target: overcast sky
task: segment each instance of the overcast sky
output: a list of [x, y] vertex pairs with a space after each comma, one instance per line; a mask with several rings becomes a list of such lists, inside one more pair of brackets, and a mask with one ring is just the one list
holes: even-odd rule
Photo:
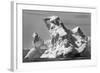
[[40, 36], [42, 38], [45, 40], [49, 39], [49, 34], [47, 29], [45, 25], [46, 25], [43, 20], [44, 17], [48, 17], [49, 16], [55, 15], [59, 16], [61, 20], [62, 20], [66, 27], [71, 29], [75, 27], [76, 25], [74, 24], [77, 24], [87, 36], [90, 36], [91, 34], [90, 35], [91, 31], [90, 33], [91, 29], [91, 14], [89, 13], [82, 13], [68, 12], [59, 12], [47, 11], [43, 11], [29, 10], [23, 10], [23, 24], [22, 22], [23, 26], [23, 46], [24, 44], [23, 48], [31, 48], [32, 46], [32, 39], [33, 41], [32, 37], [32, 33], [35, 32], [37, 32]]

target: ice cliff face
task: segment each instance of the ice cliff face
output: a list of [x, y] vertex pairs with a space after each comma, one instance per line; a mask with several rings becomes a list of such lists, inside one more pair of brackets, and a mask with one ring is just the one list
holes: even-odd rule
[[[87, 38], [82, 31], [79, 26], [76, 27], [71, 30], [71, 29], [66, 28], [58, 16], [49, 16], [51, 17], [46, 17], [44, 20], [48, 29], [49, 33], [51, 38], [50, 39], [45, 41], [41, 41], [41, 40], [37, 35], [37, 34], [32, 35], [34, 36], [34, 40], [38, 39], [38, 40], [34, 42], [33, 41], [35, 50], [39, 50], [37, 49], [43, 50], [39, 52], [41, 52], [40, 58], [56, 58], [62, 55], [62, 57], [68, 57], [66, 56], [70, 53], [73, 53], [74, 56], [75, 54], [83, 52], [85, 50], [87, 43]], [[31, 52], [29, 52], [26, 56], [28, 57], [31, 53]], [[32, 52], [32, 53], [36, 53], [34, 52]], [[33, 51], [31, 48], [31, 50]]]

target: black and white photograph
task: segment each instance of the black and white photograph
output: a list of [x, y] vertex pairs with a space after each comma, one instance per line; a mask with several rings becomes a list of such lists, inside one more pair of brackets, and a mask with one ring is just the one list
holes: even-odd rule
[[59, 11], [55, 11], [37, 10], [31, 10], [23, 9], [22, 12], [22, 47], [22, 59], [23, 63], [37, 62], [60, 61], [84, 60], [91, 59], [91, 13], [87, 12], [73, 12], [69, 11], [67, 12]]
[[59, 69], [63, 68], [76, 67], [74, 68], [78, 67], [93, 66], [97, 64], [97, 52], [96, 41], [99, 38], [96, 38], [96, 34], [98, 34], [97, 28], [96, 17], [96, 8], [94, 7], [75, 6], [61, 5], [56, 5], [36, 4], [29, 2], [30, 3], [18, 2], [13, 2], [12, 13], [12, 38], [11, 57], [11, 69], [14, 71], [29, 71], [40, 70], [55, 69], [59, 68]]

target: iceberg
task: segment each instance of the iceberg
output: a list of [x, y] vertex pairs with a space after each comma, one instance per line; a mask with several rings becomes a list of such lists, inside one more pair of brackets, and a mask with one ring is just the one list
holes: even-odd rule
[[[33, 36], [34, 40], [32, 44], [33, 46], [32, 50], [31, 48], [30, 50], [25, 57], [26, 58], [30, 57], [32, 55], [33, 55], [32, 57], [34, 57], [36, 53], [37, 55], [39, 52], [39, 56], [37, 57], [42, 58], [59, 58], [57, 57], [63, 58], [67, 58], [71, 53], [74, 57], [74, 55], [82, 53], [86, 48], [88, 40], [88, 37], [84, 36], [86, 35], [84, 34], [79, 26], [74, 27], [76, 28], [70, 29], [66, 28], [61, 19], [57, 16], [50, 16], [45, 18], [44, 17], [44, 21], [46, 25], [46, 26], [48, 29], [50, 37], [51, 38], [47, 40], [43, 40], [38, 34], [39, 33], [34, 32], [32, 36]], [[38, 51], [38, 53], [35, 52]]]

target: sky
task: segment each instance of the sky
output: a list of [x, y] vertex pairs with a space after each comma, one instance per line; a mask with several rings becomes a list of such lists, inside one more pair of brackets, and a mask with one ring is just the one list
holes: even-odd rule
[[41, 38], [45, 40], [49, 39], [50, 35], [49, 37], [49, 33], [47, 29], [46, 25], [43, 20], [45, 17], [51, 16], [55, 15], [60, 17], [60, 18], [63, 22], [66, 27], [70, 29], [74, 29], [72, 28], [76, 27], [76, 25], [80, 26], [80, 27], [86, 36], [91, 36], [91, 13], [84, 13], [80, 12], [82, 13], [76, 12], [63, 12], [47, 11], [31, 10], [23, 10], [23, 15], [22, 13], [23, 17], [22, 15], [23, 19], [22, 17], [23, 22], [22, 20], [23, 28], [23, 49], [26, 48], [32, 48], [32, 40], [33, 42], [32, 34], [33, 32], [37, 32]]

